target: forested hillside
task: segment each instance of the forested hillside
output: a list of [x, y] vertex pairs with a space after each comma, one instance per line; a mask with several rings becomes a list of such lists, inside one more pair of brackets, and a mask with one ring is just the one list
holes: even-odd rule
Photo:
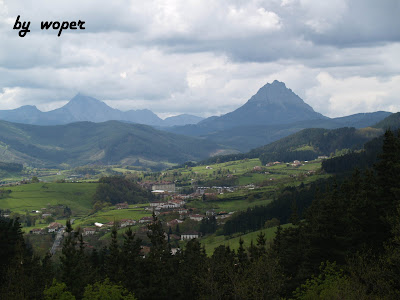
[[223, 148], [214, 143], [195, 138], [182, 136], [158, 130], [146, 125], [130, 124], [114, 121], [99, 123], [83, 122], [54, 126], [42, 126], [12, 123], [0, 121], [0, 160], [17, 162], [37, 166], [59, 166], [63, 164], [75, 166], [91, 163], [106, 164], [120, 163], [131, 164], [149, 161], [160, 163], [178, 163], [190, 160], [196, 160], [207, 157]]
[[222, 162], [248, 158], [259, 158], [263, 164], [273, 161], [290, 162], [294, 160], [311, 160], [315, 159], [319, 156], [330, 156], [338, 151], [345, 150], [349, 152], [362, 149], [365, 143], [373, 138], [383, 134], [382, 128], [364, 128], [360, 129], [344, 127], [345, 128], [333, 129], [311, 128], [302, 130], [270, 144], [256, 148], [246, 153], [233, 154], [221, 156], [212, 157], [199, 163], [204, 164], [209, 164], [217, 161]]
[[[384, 135], [382, 150], [372, 171], [360, 172], [355, 170], [351, 177], [338, 176], [338, 180], [332, 180], [324, 190], [302, 186], [297, 192], [282, 191], [282, 199], [292, 199], [292, 211], [290, 219], [294, 226], [283, 229], [279, 227], [273, 243], [267, 246], [264, 234], [259, 234], [256, 241], [247, 246], [241, 242], [237, 252], [226, 246], [217, 247], [211, 257], [207, 257], [197, 240], [190, 241], [181, 252], [172, 255], [161, 224], [156, 217], [148, 227], [148, 237], [151, 244], [149, 252], [143, 257], [139, 241], [129, 229], [123, 236], [123, 243], [119, 242], [117, 231], [113, 229], [109, 246], [103, 249], [85, 249], [84, 239], [79, 231], [73, 232], [71, 225], [67, 222], [66, 236], [59, 264], [46, 257], [41, 261], [33, 256], [22, 237], [18, 221], [0, 218], [0, 241], [5, 247], [0, 247], [0, 291], [2, 299], [44, 298], [49, 299], [91, 299], [101, 291], [112, 291], [121, 299], [232, 299], [337, 299], [398, 299], [400, 295], [400, 278], [398, 268], [400, 261], [400, 214], [399, 210], [400, 170], [400, 138], [389, 130]], [[298, 214], [302, 197], [308, 198], [307, 193], [314, 194], [312, 202], [303, 214]], [[302, 196], [301, 188], [306, 193]]]

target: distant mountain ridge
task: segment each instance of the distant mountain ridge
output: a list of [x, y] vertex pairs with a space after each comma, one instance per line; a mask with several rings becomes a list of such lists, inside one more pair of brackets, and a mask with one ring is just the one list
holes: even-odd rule
[[163, 126], [181, 126], [187, 124], [196, 124], [203, 120], [204, 120], [204, 118], [188, 114], [182, 114], [180, 115], [175, 116], [171, 117], [168, 117], [163, 120]]
[[244, 105], [233, 111], [219, 117], [209, 118], [198, 123], [198, 127], [211, 127], [220, 130], [242, 126], [290, 124], [294, 122], [317, 119], [323, 119], [328, 118], [314, 111], [312, 107], [307, 104], [297, 95], [290, 89], [286, 87], [285, 83], [275, 80], [272, 84], [268, 83], [258, 90], [258, 92], [249, 99]]
[[[329, 156], [338, 152], [339, 150], [342, 154], [349, 153], [356, 156], [360, 153], [353, 153], [365, 149], [368, 153], [370, 147], [368, 143], [375, 144], [376, 139], [382, 143], [382, 136], [386, 129], [390, 128], [392, 130], [400, 128], [400, 113], [389, 114], [386, 118], [371, 126], [365, 126], [357, 129], [353, 127], [343, 127], [330, 129], [318, 128], [307, 128], [291, 134], [286, 134], [286, 136], [275, 141], [253, 149], [246, 153], [237, 153], [212, 157], [200, 162], [199, 165], [206, 165], [218, 162], [224, 162], [248, 158], [259, 158], [263, 164], [274, 161], [289, 162], [296, 160], [311, 160], [315, 159], [319, 156]], [[354, 118], [350, 118], [350, 120], [357, 120], [357, 124], [362, 124], [362, 119], [366, 123], [366, 119], [370, 121], [374, 114], [356, 114]], [[370, 163], [376, 161], [376, 157], [367, 156]], [[380, 151], [382, 144], [378, 147], [373, 147], [375, 150]], [[339, 123], [349, 117], [344, 118], [340, 118]], [[352, 166], [356, 165], [359, 161], [354, 161]], [[343, 169], [350, 170], [349, 168], [342, 166]], [[372, 156], [377, 154], [379, 152], [373, 152]]]
[[343, 117], [333, 118], [329, 118], [315, 111], [282, 82], [276, 80], [272, 83], [268, 83], [258, 90], [245, 104], [234, 111], [218, 117], [210, 117], [194, 125], [176, 126], [165, 130], [172, 132], [192, 136], [196, 136], [232, 147], [242, 152], [246, 152], [253, 148], [268, 144], [275, 141], [306, 128], [317, 128], [334, 129], [344, 127], [350, 127], [361, 128], [370, 126], [382, 120], [392, 113], [386, 112], [361, 113]]
[[63, 125], [43, 126], [15, 123], [0, 120], [0, 161], [14, 162], [37, 166], [49, 167], [54, 166], [60, 167], [64, 164], [71, 166], [90, 164], [106, 164], [149, 165], [160, 165], [170, 163], [181, 163], [186, 161], [203, 159], [217, 153], [221, 153], [228, 149], [213, 142], [191, 137], [183, 136], [163, 131], [157, 130], [150, 126], [141, 124], [132, 124], [116, 121], [109, 121], [100, 123], [86, 122], [79, 122]]
[[[266, 126], [261, 125], [255, 126], [246, 126], [231, 128], [224, 130], [198, 135], [199, 136], [212, 141], [232, 147], [242, 152], [246, 152], [254, 148], [274, 142], [289, 135], [307, 128], [313, 128], [334, 129], [346, 127], [362, 128], [371, 126], [391, 115], [391, 113], [378, 111], [380, 112], [368, 113], [363, 113], [339, 118], [310, 120], [306, 121], [301, 121], [289, 124], [272, 125]], [[175, 128], [170, 129], [176, 133], [186, 134], [184, 132], [180, 132]], [[182, 128], [186, 128], [189, 126], [183, 126]], [[196, 125], [192, 125], [192, 127], [196, 127]]]
[[180, 115], [168, 118], [164, 121], [151, 111], [147, 109], [137, 110], [122, 111], [112, 108], [105, 103], [92, 97], [78, 94], [65, 105], [55, 110], [46, 112], [42, 112], [34, 106], [29, 105], [11, 110], [0, 110], [0, 120], [36, 125], [61, 125], [75, 122], [88, 121], [99, 123], [111, 120], [116, 120], [136, 123], [154, 126], [173, 126], [189, 124], [195, 124], [204, 118], [190, 115]]
[[163, 120], [149, 110], [130, 110], [125, 112], [109, 107], [106, 103], [91, 97], [79, 94], [62, 107], [48, 112], [42, 112], [34, 106], [24, 106], [14, 110], [0, 111], [0, 119], [12, 122], [41, 125], [48, 125], [67, 124], [75, 122], [89, 121], [98, 123], [113, 120], [150, 125], [156, 128], [177, 134], [196, 137], [226, 146], [237, 151], [245, 152], [257, 147], [268, 144], [291, 134], [307, 128], [319, 128], [332, 129], [344, 127], [350, 127], [361, 128], [370, 126], [379, 122], [392, 113], [386, 112], [360, 113], [354, 115], [336, 118], [329, 118], [315, 111], [282, 82], [276, 80], [261, 87], [245, 104], [233, 111], [219, 117], [213, 116], [206, 119], [190, 115], [181, 115], [167, 118]]

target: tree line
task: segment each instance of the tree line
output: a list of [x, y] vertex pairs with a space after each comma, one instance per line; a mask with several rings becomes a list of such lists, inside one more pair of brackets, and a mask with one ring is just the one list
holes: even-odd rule
[[[211, 256], [207, 256], [203, 246], [196, 240], [189, 241], [182, 250], [173, 255], [160, 222], [156, 217], [147, 228], [151, 246], [148, 252], [142, 252], [141, 243], [129, 228], [124, 234], [122, 244], [118, 241], [116, 228], [112, 229], [111, 240], [108, 246], [98, 249], [87, 247], [81, 233], [73, 231], [69, 221], [59, 263], [47, 257], [39, 259], [32, 255], [28, 242], [24, 241], [18, 221], [0, 218], [0, 295], [2, 299], [91, 299], [98, 299], [103, 291], [112, 291], [115, 299], [301, 299], [398, 299], [400, 295], [400, 137], [387, 130], [384, 137], [382, 151], [373, 168], [362, 172], [355, 170], [352, 176], [341, 181], [332, 180], [323, 191], [316, 190], [313, 201], [293, 227], [282, 229], [279, 225], [274, 241], [269, 246], [262, 232], [257, 239], [246, 246], [241, 240], [238, 250], [233, 250], [228, 246], [218, 246]], [[293, 203], [300, 203], [293, 192]]]
[[99, 181], [99, 183], [93, 196], [92, 204], [101, 203], [106, 203], [110, 205], [114, 205], [118, 203], [127, 202], [128, 204], [132, 204], [148, 202], [150, 200], [155, 199], [155, 196], [149, 191], [138, 184], [132, 180], [127, 179], [122, 176], [111, 176], [109, 177], [102, 177]]

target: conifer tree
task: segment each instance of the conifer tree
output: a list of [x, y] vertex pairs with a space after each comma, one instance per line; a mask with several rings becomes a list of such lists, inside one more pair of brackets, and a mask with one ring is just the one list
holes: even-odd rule
[[242, 238], [240, 236], [239, 241], [239, 247], [237, 251], [237, 258], [239, 267], [243, 269], [244, 268], [247, 266], [248, 261], [248, 257], [246, 251], [244, 247], [244, 242]]
[[[71, 223], [69, 219], [66, 222], [65, 236], [62, 250], [62, 254], [60, 258], [61, 263], [60, 267], [61, 271], [61, 280], [66, 284], [69, 291], [75, 296], [79, 298], [82, 296], [88, 278], [87, 277], [86, 260], [85, 255], [83, 251], [83, 241], [81, 236], [79, 236], [79, 232], [74, 232]], [[78, 238], [81, 241], [78, 248]]]
[[141, 249], [141, 240], [136, 238], [131, 228], [127, 229], [124, 234], [124, 242], [122, 248], [121, 255], [121, 259], [123, 274], [122, 279], [125, 287], [132, 291], [142, 288], [141, 279], [142, 274], [141, 272], [142, 262], [143, 260], [140, 253]]
[[117, 228], [115, 224], [112, 229], [111, 236], [111, 240], [110, 244], [108, 248], [108, 251], [105, 262], [105, 266], [107, 275], [110, 279], [112, 281], [118, 283], [121, 279], [121, 273], [122, 275], [120, 256], [120, 248], [118, 242], [117, 235], [118, 237]]

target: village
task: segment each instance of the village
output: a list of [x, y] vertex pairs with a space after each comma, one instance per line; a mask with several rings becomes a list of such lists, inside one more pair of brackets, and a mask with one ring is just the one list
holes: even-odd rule
[[[240, 211], [251, 205], [262, 205], [269, 202], [269, 196], [264, 196], [259, 200], [253, 196], [268, 190], [281, 183], [303, 180], [316, 174], [315, 162], [302, 161], [296, 160], [290, 163], [275, 161], [269, 162], [263, 166], [254, 161], [244, 160], [240, 162], [247, 167], [241, 171], [241, 178], [250, 178], [242, 183], [237, 181], [238, 185], [216, 186], [202, 185], [201, 180], [205, 174], [211, 174], [212, 178], [238, 178], [237, 165], [229, 171], [229, 167], [222, 168], [218, 165], [205, 165], [194, 168], [188, 168], [184, 170], [169, 170], [162, 173], [157, 177], [149, 178], [145, 177], [135, 182], [153, 195], [152, 200], [147, 202], [134, 204], [123, 201], [100, 209], [86, 215], [78, 215], [66, 205], [60, 204], [34, 209], [24, 216], [24, 223], [28, 224], [27, 217], [31, 218], [30, 225], [25, 231], [33, 236], [46, 235], [53, 240], [52, 252], [56, 252], [62, 244], [66, 220], [71, 218], [75, 232], [79, 232], [92, 245], [97, 245], [98, 240], [108, 239], [113, 228], [117, 229], [122, 234], [127, 228], [131, 228], [136, 235], [146, 240], [148, 231], [148, 225], [152, 223], [155, 216], [160, 221], [166, 234], [165, 238], [174, 247], [182, 247], [184, 242], [191, 239], [206, 237], [213, 233], [225, 223], [236, 211]], [[79, 187], [82, 183], [75, 180], [83, 177], [78, 174], [70, 176], [74, 181], [74, 186]], [[186, 179], [185, 184], [190, 186], [190, 190], [182, 186], [181, 177]], [[48, 189], [48, 183], [44, 182], [40, 189]], [[11, 211], [4, 211], [1, 213], [9, 215]], [[327, 157], [319, 157], [319, 161]]]
[[[166, 239], [186, 241], [192, 239], [198, 238], [202, 236], [201, 232], [197, 230], [190, 230], [182, 232], [175, 230], [188, 219], [190, 222], [199, 224], [204, 219], [214, 218], [220, 225], [226, 219], [233, 215], [234, 211], [228, 212], [211, 209], [200, 212], [196, 209], [186, 207], [187, 201], [197, 199], [216, 198], [217, 194], [222, 194], [228, 192], [232, 192], [237, 188], [229, 187], [198, 187], [195, 193], [187, 195], [177, 193], [175, 184], [170, 182], [143, 182], [142, 186], [151, 190], [158, 200], [153, 202], [149, 202], [146, 206], [141, 206], [140, 209], [149, 214], [138, 219], [133, 219], [129, 218], [119, 219], [105, 223], [99, 222], [94, 222], [88, 226], [75, 228], [85, 237], [99, 235], [101, 236], [111, 231], [113, 227], [120, 229], [135, 226], [137, 232], [144, 233], [148, 232], [147, 225], [153, 222], [153, 215], [161, 220], [162, 224], [166, 231], [170, 228], [169, 233], [166, 233]], [[64, 235], [65, 225], [60, 222], [51, 222], [46, 228], [33, 228], [28, 232], [33, 235], [39, 235], [52, 234], [56, 236], [54, 244], [60, 245], [60, 239]], [[136, 205], [130, 205], [126, 202], [116, 204], [113, 210], [118, 211], [140, 208]], [[43, 219], [55, 217], [50, 213], [43, 213], [40, 211], [31, 211], [34, 213], [40, 213]], [[53, 247], [55, 252], [57, 247]]]

